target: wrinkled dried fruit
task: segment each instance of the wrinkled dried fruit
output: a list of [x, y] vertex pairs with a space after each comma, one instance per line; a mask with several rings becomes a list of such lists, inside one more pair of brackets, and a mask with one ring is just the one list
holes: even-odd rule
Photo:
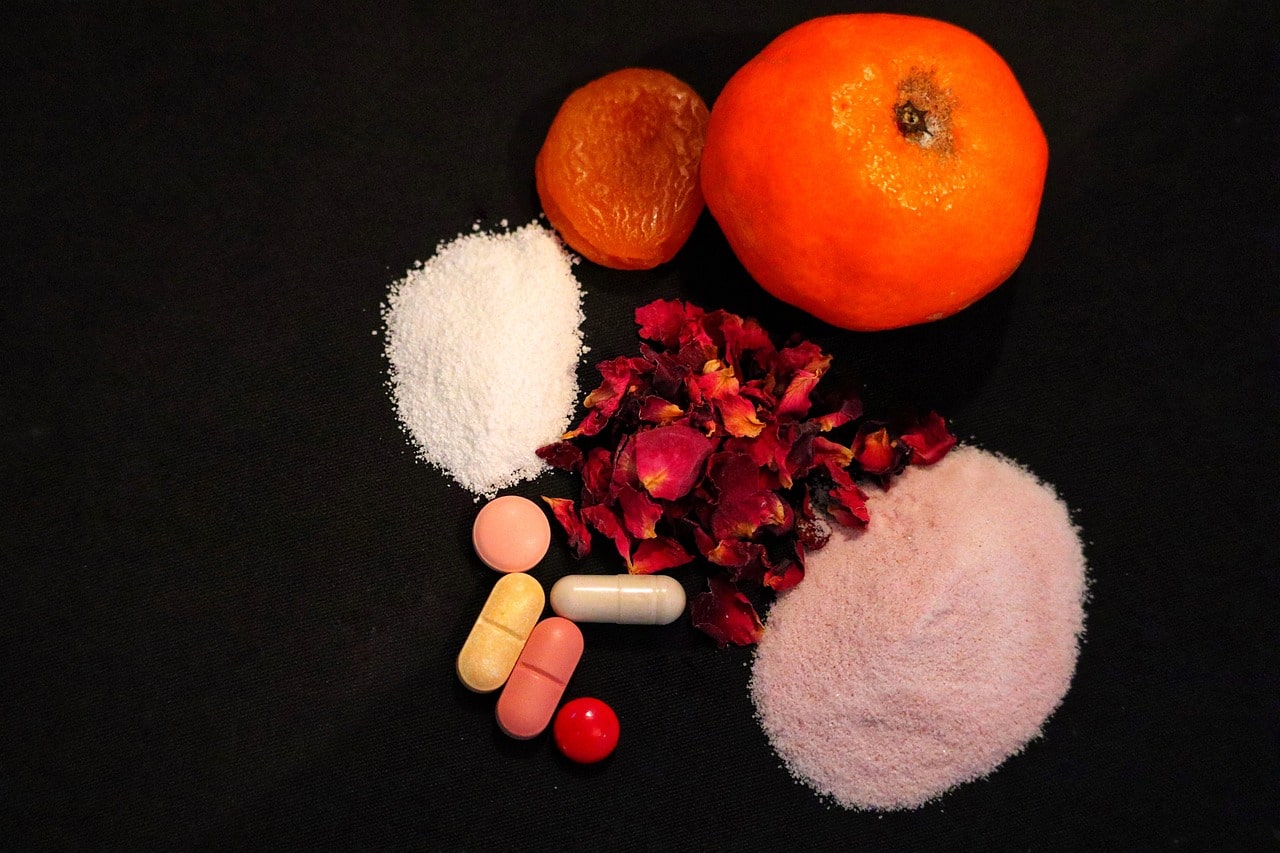
[[[756, 321], [680, 302], [659, 300], [635, 310], [641, 338], [640, 356], [609, 359], [598, 366], [603, 382], [584, 399], [586, 414], [561, 440], [538, 451], [551, 466], [581, 474], [581, 509], [547, 499], [578, 557], [590, 551], [590, 528], [610, 539], [630, 573], [653, 573], [700, 561], [709, 574], [709, 591], [694, 599], [693, 622], [723, 645], [755, 643], [760, 631], [759, 615], [742, 590], [749, 587], [767, 595], [782, 592], [803, 581], [806, 552], [819, 550], [831, 536], [827, 518], [851, 527], [868, 523], [866, 497], [855, 476], [885, 485], [909, 463], [927, 464], [940, 458], [956, 441], [937, 414], [886, 421], [866, 420], [859, 399], [847, 395], [813, 417], [816, 387], [832, 360], [811, 342], [797, 341], [779, 350]], [[855, 432], [849, 445], [831, 437], [845, 425]]]
[[546, 217], [571, 248], [598, 264], [619, 269], [648, 269], [671, 259], [688, 238], [704, 206], [699, 180], [699, 166], [709, 112], [704, 102], [691, 87], [668, 73], [652, 69], [630, 68], [610, 73], [573, 92], [561, 105], [535, 162], [536, 187]]

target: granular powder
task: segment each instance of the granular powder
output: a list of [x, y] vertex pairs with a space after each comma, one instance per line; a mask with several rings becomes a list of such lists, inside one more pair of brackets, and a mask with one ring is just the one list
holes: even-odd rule
[[497, 491], [540, 473], [546, 466], [535, 454], [536, 448], [556, 440], [567, 428], [578, 397], [577, 364], [583, 353], [581, 291], [571, 268], [573, 259], [551, 230], [535, 222], [510, 232], [469, 234], [442, 245], [428, 262], [420, 263], [392, 287], [383, 314], [387, 332], [386, 353], [390, 363], [390, 385], [401, 421], [421, 457], [477, 496], [492, 497]]
[[957, 449], [934, 466], [909, 469], [889, 490], [869, 496], [870, 526], [859, 533], [837, 528], [827, 546], [810, 557], [804, 582], [781, 596], [771, 610], [753, 662], [751, 690], [758, 718], [777, 753], [794, 776], [845, 807], [879, 809], [915, 808], [958, 784], [986, 775], [1035, 737], [1070, 687], [1083, 625], [1085, 562], [1077, 530], [1053, 490], [1010, 461], [967, 446]]

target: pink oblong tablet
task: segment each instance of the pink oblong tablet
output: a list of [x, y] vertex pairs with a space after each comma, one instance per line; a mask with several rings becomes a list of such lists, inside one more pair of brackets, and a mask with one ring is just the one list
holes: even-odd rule
[[502, 731], [510, 737], [523, 740], [531, 739], [544, 731], [549, 724], [583, 651], [583, 637], [578, 627], [570, 620], [560, 617], [551, 617], [538, 623], [532, 631], [496, 705], [497, 722]]

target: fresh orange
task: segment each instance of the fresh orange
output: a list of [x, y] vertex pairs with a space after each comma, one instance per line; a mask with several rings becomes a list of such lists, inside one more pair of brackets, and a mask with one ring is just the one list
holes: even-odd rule
[[732, 77], [713, 106], [702, 160], [701, 179], [707, 205], [745, 269], [770, 293], [836, 326], [858, 330], [888, 329], [940, 319], [964, 308], [1003, 283], [1021, 263], [1033, 235], [1049, 156], [1045, 136], [1011, 69], [985, 42], [959, 27], [932, 19], [884, 14], [850, 14], [813, 19], [782, 34]]
[[629, 67], [606, 75], [573, 92], [559, 109], [535, 162], [536, 186], [545, 215], [571, 248], [598, 264], [619, 269], [647, 269], [671, 259], [688, 238], [704, 206], [698, 172], [709, 112], [704, 102], [690, 86], [664, 71]]

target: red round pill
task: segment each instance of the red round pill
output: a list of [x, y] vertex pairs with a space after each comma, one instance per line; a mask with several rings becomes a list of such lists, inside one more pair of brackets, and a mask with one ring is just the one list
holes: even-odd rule
[[554, 741], [561, 752], [572, 761], [583, 764], [599, 762], [609, 756], [614, 750], [619, 740], [620, 726], [617, 716], [610, 706], [595, 698], [583, 697], [572, 700], [564, 705], [557, 714], [553, 727]]

